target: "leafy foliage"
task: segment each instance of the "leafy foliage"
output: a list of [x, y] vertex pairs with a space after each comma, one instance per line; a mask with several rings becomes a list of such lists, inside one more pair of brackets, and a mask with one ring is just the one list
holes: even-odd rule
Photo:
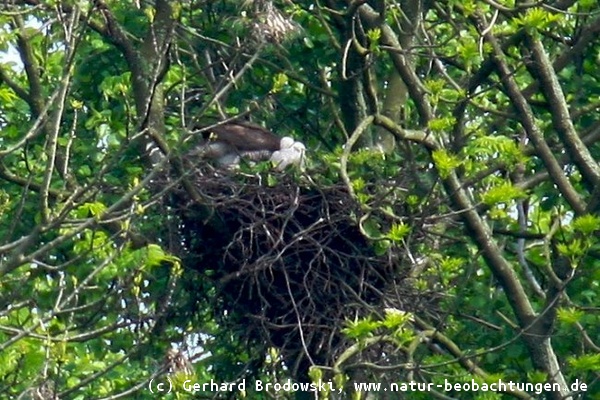
[[[460, 398], [587, 398], [599, 390], [600, 176], [598, 49], [597, 1], [518, 2], [436, 1], [339, 2], [271, 1], [62, 1], [26, 0], [0, 4], [0, 390], [0, 398], [156, 398], [147, 387], [171, 379], [177, 386], [170, 398], [198, 397], [183, 388], [183, 382], [226, 382], [315, 383], [325, 379], [344, 391], [319, 391], [321, 398], [365, 398], [354, 382], [489, 383], [504, 381], [559, 384], [561, 391], [538, 393], [510, 389], [502, 393], [451, 390], [438, 395]], [[278, 174], [267, 164], [243, 165], [239, 171], [220, 171], [193, 157], [199, 129], [227, 118], [248, 119], [308, 145], [307, 170]], [[242, 393], [208, 391], [205, 397], [294, 398], [293, 392], [260, 392], [250, 386]], [[586, 382], [587, 392], [570, 393], [571, 382]], [[409, 398], [431, 398], [431, 392], [412, 392]]]

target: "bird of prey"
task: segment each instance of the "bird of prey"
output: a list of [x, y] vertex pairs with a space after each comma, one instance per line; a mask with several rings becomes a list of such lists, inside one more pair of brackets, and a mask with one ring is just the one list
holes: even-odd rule
[[203, 132], [203, 139], [194, 152], [202, 157], [213, 160], [221, 167], [230, 168], [239, 165], [240, 160], [253, 161], [272, 161], [276, 170], [282, 171], [289, 165], [302, 166], [304, 158], [305, 146], [290, 137], [281, 138], [269, 131], [257, 125], [244, 122], [230, 122], [212, 128]]
[[303, 169], [304, 165], [304, 156], [306, 148], [304, 144], [289, 137], [283, 137], [280, 142], [280, 149], [273, 152], [270, 158], [270, 160], [277, 171], [283, 171], [288, 165], [293, 165]]

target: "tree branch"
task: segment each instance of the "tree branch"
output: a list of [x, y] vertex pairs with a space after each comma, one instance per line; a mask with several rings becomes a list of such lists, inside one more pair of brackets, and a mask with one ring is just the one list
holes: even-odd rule
[[534, 62], [526, 62], [532, 74], [537, 75], [541, 83], [541, 89], [547, 101], [551, 112], [553, 125], [562, 141], [567, 152], [571, 158], [578, 167], [582, 174], [583, 179], [588, 183], [588, 187], [592, 187], [600, 182], [600, 168], [575, 130], [563, 92], [552, 65], [539, 39], [527, 34], [526, 41], [528, 48], [532, 54]]
[[[493, 59], [503, 84], [512, 103], [519, 115], [520, 121], [552, 178], [567, 201], [578, 215], [585, 213], [585, 206], [578, 193], [569, 181], [545, 140], [543, 134], [540, 130], [535, 119], [533, 112], [526, 99], [519, 89], [514, 79], [513, 75], [504, 61], [504, 55], [496, 39], [490, 31], [485, 36], [487, 41], [492, 45], [493, 51]], [[479, 29], [485, 29], [484, 25], [480, 24]]]

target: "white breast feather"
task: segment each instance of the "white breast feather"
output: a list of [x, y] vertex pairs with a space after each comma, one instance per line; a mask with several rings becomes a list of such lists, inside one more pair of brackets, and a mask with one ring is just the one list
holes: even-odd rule
[[292, 165], [301, 168], [303, 167], [304, 161], [305, 146], [301, 142], [285, 143], [288, 146], [284, 147], [283, 144], [283, 140], [287, 138], [283, 138], [282, 143], [281, 150], [275, 151], [272, 155], [270, 159], [274, 166], [274, 169], [278, 171], [283, 171], [287, 166]]

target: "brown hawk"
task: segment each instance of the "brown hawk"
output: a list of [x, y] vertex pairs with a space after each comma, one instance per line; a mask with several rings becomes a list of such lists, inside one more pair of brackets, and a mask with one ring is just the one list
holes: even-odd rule
[[202, 133], [203, 138], [194, 153], [215, 161], [221, 167], [233, 167], [239, 165], [241, 159], [249, 161], [264, 161], [271, 160], [277, 170], [283, 170], [289, 165], [302, 166], [304, 157], [305, 147], [302, 143], [296, 141], [290, 137], [281, 138], [260, 126], [244, 122], [232, 122], [216, 126]]

